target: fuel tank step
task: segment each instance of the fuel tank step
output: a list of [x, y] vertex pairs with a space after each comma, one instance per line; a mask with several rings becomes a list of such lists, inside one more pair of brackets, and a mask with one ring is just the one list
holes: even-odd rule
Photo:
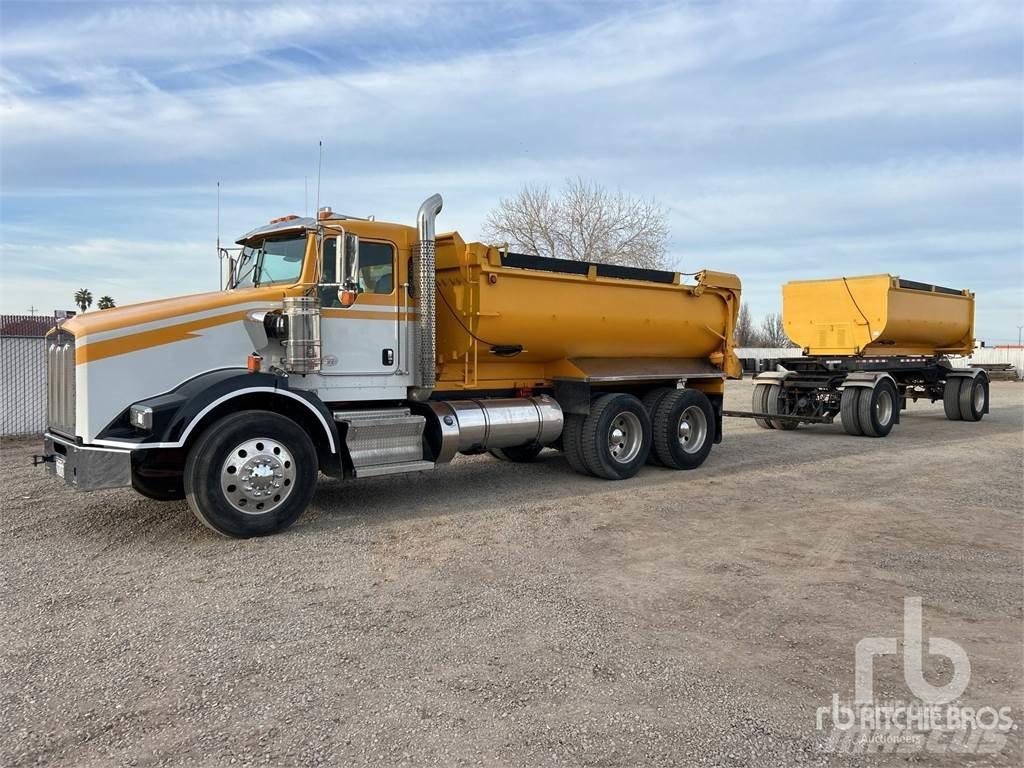
[[421, 415], [413, 415], [408, 408], [389, 408], [381, 409], [333, 411], [334, 420], [344, 426], [344, 439], [353, 463], [354, 475], [359, 476], [390, 473], [382, 470], [391, 466], [393, 472], [412, 471], [420, 467], [412, 466], [424, 461], [423, 450], [423, 436], [426, 419]]

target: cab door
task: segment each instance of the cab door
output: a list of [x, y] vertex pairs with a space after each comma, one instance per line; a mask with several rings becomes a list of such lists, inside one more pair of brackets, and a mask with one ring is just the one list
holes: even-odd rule
[[[359, 294], [351, 308], [341, 308], [337, 286], [322, 285], [320, 289], [322, 359], [321, 376], [355, 376], [378, 375], [394, 376], [399, 366], [399, 335], [400, 331], [399, 302], [399, 287], [396, 283], [398, 248], [389, 241], [359, 239]], [[336, 239], [328, 236], [323, 242], [322, 284], [338, 283], [335, 273]]]

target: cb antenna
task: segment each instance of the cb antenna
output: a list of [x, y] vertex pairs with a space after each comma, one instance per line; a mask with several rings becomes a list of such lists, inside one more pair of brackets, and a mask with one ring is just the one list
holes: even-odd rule
[[322, 173], [322, 158], [323, 154], [322, 147], [322, 140], [319, 141], [318, 166], [316, 194], [316, 210], [315, 215], [318, 221], [319, 219], [320, 205], [321, 171]]
[[221, 184], [219, 179], [216, 185], [217, 204], [216, 225], [217, 229], [216, 238], [216, 243], [218, 260], [220, 284], [217, 288], [222, 288], [224, 283], [223, 274], [223, 261], [220, 242], [220, 190]]

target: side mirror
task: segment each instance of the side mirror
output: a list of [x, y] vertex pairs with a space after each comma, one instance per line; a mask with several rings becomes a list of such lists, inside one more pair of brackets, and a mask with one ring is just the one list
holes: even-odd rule
[[344, 309], [354, 305], [359, 292], [358, 276], [359, 266], [359, 240], [356, 235], [349, 233], [344, 233], [336, 237], [336, 275], [340, 286], [338, 292], [339, 302]]

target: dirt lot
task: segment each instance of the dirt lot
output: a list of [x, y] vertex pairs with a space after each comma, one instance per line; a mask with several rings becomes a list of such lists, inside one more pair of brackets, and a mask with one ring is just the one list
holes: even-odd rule
[[[887, 440], [847, 437], [837, 425], [769, 433], [747, 420], [727, 419], [725, 440], [701, 469], [683, 474], [648, 467], [632, 480], [614, 484], [573, 475], [561, 454], [546, 452], [537, 466], [510, 465], [480, 456], [425, 476], [321, 483], [312, 510], [287, 534], [263, 540], [229, 541], [209, 533], [183, 505], [154, 503], [125, 490], [78, 495], [27, 465], [37, 442], [8, 442], [3, 448], [2, 680], [0, 765], [318, 764], [542, 765], [1021, 764], [1021, 730], [1012, 731], [997, 754], [971, 757], [932, 754], [836, 757], [820, 750], [827, 733], [816, 730], [816, 709], [853, 694], [855, 644], [867, 636], [902, 636], [903, 597], [922, 597], [925, 637], [949, 638], [964, 647], [972, 667], [964, 704], [1012, 707], [1016, 724], [1024, 722], [1022, 466], [1024, 462], [1024, 385], [993, 384], [992, 411], [981, 423], [947, 422], [940, 406], [915, 405]], [[875, 662], [875, 696], [909, 698], [898, 656]], [[951, 679], [951, 664], [929, 654], [923, 668], [935, 685]], [[731, 385], [729, 407], [748, 406], [750, 383]]]

